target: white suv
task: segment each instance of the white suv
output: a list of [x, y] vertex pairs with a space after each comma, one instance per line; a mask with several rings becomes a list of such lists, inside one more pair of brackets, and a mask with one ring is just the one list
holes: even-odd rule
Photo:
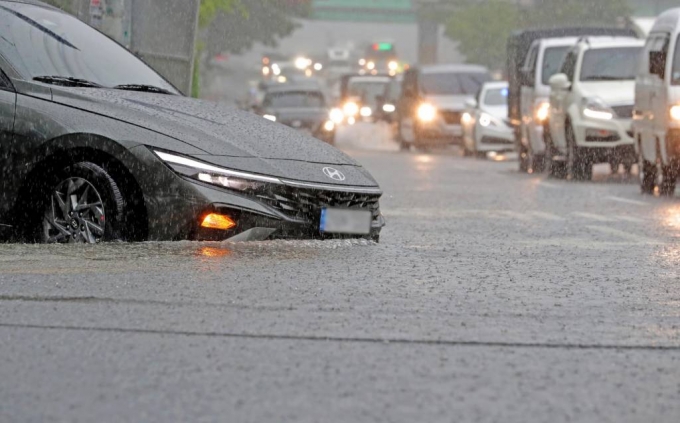
[[635, 80], [639, 60], [644, 42], [631, 37], [585, 37], [580, 39], [564, 58], [560, 73], [553, 75], [549, 81], [551, 89], [548, 128], [545, 132], [546, 156], [550, 174], [554, 177], [587, 180], [592, 178], [592, 164], [610, 162], [613, 172], [617, 172], [620, 164], [624, 165], [626, 171], [630, 172], [632, 165], [637, 161], [631, 124], [635, 99]]

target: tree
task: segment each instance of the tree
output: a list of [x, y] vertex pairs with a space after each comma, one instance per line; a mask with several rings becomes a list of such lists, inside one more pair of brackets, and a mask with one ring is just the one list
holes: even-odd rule
[[448, 0], [447, 5], [452, 6], [445, 22], [446, 36], [460, 42], [460, 51], [466, 56], [468, 61], [483, 64], [496, 69], [502, 69], [505, 59], [505, 50], [508, 37], [513, 30], [529, 28], [551, 28], [569, 26], [616, 26], [620, 18], [629, 16], [631, 9], [627, 0], [535, 0], [534, 5], [523, 7], [514, 2], [498, 0], [481, 1], [467, 0]]

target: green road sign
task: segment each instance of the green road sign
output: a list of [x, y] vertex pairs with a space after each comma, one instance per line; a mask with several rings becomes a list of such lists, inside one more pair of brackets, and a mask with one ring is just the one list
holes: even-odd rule
[[411, 0], [313, 0], [313, 18], [319, 20], [345, 21], [366, 22], [414, 22], [416, 17], [413, 5]]

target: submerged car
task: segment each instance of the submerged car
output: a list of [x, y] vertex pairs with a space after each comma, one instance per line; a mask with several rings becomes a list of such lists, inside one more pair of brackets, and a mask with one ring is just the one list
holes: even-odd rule
[[40, 3], [0, 0], [0, 203], [0, 226], [20, 239], [43, 242], [96, 242], [110, 240], [175, 240], [179, 239], [258, 240], [277, 238], [308, 238], [361, 237], [377, 240], [384, 221], [379, 208], [380, 188], [368, 172], [345, 154], [323, 142], [244, 111], [184, 97], [174, 87], [127, 50], [70, 15]]

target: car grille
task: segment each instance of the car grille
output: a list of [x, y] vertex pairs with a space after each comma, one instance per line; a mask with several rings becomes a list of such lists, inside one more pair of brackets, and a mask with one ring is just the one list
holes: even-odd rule
[[309, 221], [316, 224], [320, 221], [321, 208], [330, 207], [370, 210], [373, 216], [373, 221], [377, 221], [380, 215], [379, 204], [380, 194], [372, 194], [325, 190], [295, 188], [291, 187], [282, 187], [267, 192], [257, 194], [258, 199], [278, 211], [293, 219]]
[[457, 111], [449, 111], [445, 110], [440, 112], [445, 122], [450, 125], [455, 124], [460, 124], [461, 120], [462, 113]]
[[616, 106], [612, 107], [612, 108], [615, 113], [617, 117], [624, 119], [629, 119], [633, 117], [634, 106], [632, 105], [626, 105], [624, 106]]

